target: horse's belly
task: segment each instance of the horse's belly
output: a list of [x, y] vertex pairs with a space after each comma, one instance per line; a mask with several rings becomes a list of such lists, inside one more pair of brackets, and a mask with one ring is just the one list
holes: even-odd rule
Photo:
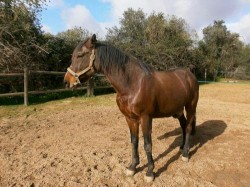
[[166, 117], [170, 117], [172, 116], [176, 118], [180, 117], [183, 113], [185, 104], [184, 99], [183, 101], [175, 102], [162, 102], [157, 105], [156, 106], [153, 115], [155, 118]]
[[158, 118], [169, 117], [173, 116], [174, 118], [178, 118], [183, 114], [184, 108], [174, 111], [168, 112], [155, 112], [153, 115], [154, 118]]
[[159, 113], [154, 113], [153, 116], [153, 118], [158, 118], [169, 117], [173, 116], [171, 114]]

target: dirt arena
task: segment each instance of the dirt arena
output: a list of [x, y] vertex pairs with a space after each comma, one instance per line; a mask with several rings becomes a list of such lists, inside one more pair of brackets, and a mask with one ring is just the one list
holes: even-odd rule
[[11, 186], [42, 186], [66, 186], [70, 187], [79, 186], [158, 186], [205, 186], [246, 187], [250, 186], [250, 84], [211, 84], [200, 86], [200, 98], [197, 110], [197, 135], [193, 137], [190, 153], [191, 157], [188, 163], [183, 162], [180, 157], [179, 146], [181, 142], [181, 130], [177, 120], [171, 118], [155, 119], [153, 127], [153, 154], [155, 162], [155, 179], [153, 183], [144, 183], [147, 162], [143, 146], [143, 140], [140, 132], [139, 150], [141, 163], [136, 174], [132, 177], [126, 177], [124, 173], [125, 169], [129, 164], [131, 159], [131, 150], [129, 132], [127, 125], [115, 102], [115, 94], [87, 98], [83, 97], [65, 99], [27, 107], [21, 106], [0, 106], [0, 186], [4, 187]]

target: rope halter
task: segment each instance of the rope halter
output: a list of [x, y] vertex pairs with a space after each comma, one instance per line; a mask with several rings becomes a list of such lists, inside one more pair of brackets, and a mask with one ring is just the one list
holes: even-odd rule
[[90, 71], [93, 71], [94, 73], [94, 69], [93, 65], [95, 58], [95, 51], [93, 48], [90, 56], [90, 62], [88, 67], [87, 67], [83, 70], [77, 73], [73, 71], [69, 66], [67, 69], [67, 70], [76, 80], [76, 81], [73, 85], [75, 86], [79, 84], [81, 84], [79, 77], [84, 74]]

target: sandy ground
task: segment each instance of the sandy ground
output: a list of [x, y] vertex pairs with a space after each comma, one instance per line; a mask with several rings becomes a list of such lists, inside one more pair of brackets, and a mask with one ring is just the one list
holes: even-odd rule
[[200, 86], [200, 97], [197, 114], [197, 135], [192, 138], [191, 155], [190, 161], [186, 163], [181, 160], [179, 149], [181, 141], [181, 130], [177, 120], [171, 118], [155, 119], [153, 127], [153, 154], [155, 162], [155, 179], [153, 183], [144, 182], [147, 161], [143, 147], [143, 141], [141, 133], [139, 148], [141, 162], [136, 173], [133, 177], [126, 177], [124, 173], [125, 169], [130, 163], [131, 155], [129, 132], [127, 125], [115, 102], [115, 94], [104, 95], [91, 98], [70, 98], [27, 107], [21, 106], [0, 106], [0, 186], [67, 186], [71, 187], [78, 186], [203, 186], [247, 187], [250, 185], [250, 84], [212, 84]]

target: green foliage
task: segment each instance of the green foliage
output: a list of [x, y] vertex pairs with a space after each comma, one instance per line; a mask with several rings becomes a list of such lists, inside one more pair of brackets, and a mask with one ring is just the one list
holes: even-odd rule
[[23, 67], [28, 66], [28, 67], [37, 68], [37, 64], [43, 51], [40, 46], [43, 41], [39, 21], [37, 18], [37, 14], [41, 11], [41, 5], [47, 1], [43, 0], [5, 0], [0, 3], [0, 70], [5, 72], [22, 71]]
[[43, 69], [51, 71], [66, 71], [66, 69], [69, 65], [71, 61], [71, 56], [74, 49], [79, 42], [84, 40], [91, 35], [90, 34], [87, 30], [85, 30], [79, 27], [75, 27], [75, 28], [64, 31], [66, 32], [61, 32], [54, 36], [55, 35], [48, 34], [44, 34], [44, 38], [45, 44], [43, 47], [47, 52], [46, 57], [45, 55], [44, 60]]
[[203, 40], [199, 42], [199, 48], [201, 52], [205, 58], [203, 67], [207, 69], [209, 77], [216, 81], [217, 76], [225, 76], [225, 77], [229, 76], [231, 72], [235, 71], [239, 64], [240, 55], [243, 47], [243, 43], [239, 39], [239, 35], [236, 33], [231, 33], [224, 24], [223, 19], [218, 21], [214, 21], [214, 24], [207, 27], [203, 29]]
[[207, 79], [217, 81], [217, 76], [222, 77], [238, 77], [235, 75], [240, 75], [245, 78], [249, 77], [249, 45], [247, 48], [239, 39], [239, 34], [230, 32], [225, 25], [223, 20], [214, 21], [214, 24], [208, 26], [203, 29], [203, 39], [197, 42], [196, 41], [193, 34], [191, 34], [184, 19], [173, 16], [166, 16], [162, 13], [153, 13], [148, 16], [140, 9], [136, 11], [130, 8], [123, 15], [120, 22], [120, 27], [115, 26], [115, 27], [109, 29], [106, 37], [107, 41], [128, 53], [133, 55], [147, 63], [152, 65], [159, 70], [164, 70], [175, 67], [189, 67], [196, 75], [199, 79], [205, 79], [205, 72], [207, 72]]
[[124, 12], [123, 17], [120, 22], [120, 29], [116, 26], [109, 29], [106, 37], [107, 41], [111, 43], [120, 48], [128, 53], [133, 55], [147, 63], [152, 65], [159, 70], [163, 70], [168, 69], [174, 67], [178, 67], [182, 66], [187, 67], [191, 65], [189, 60], [192, 54], [190, 49], [192, 46], [193, 42], [190, 35], [187, 30], [187, 25], [185, 20], [173, 16], [165, 17], [163, 13], [153, 13], [148, 16], [140, 9], [136, 11], [131, 8]]
[[142, 52], [144, 45], [145, 45], [143, 39], [144, 41], [143, 31], [145, 28], [145, 15], [142, 10], [135, 11], [131, 9], [126, 10], [123, 15], [125, 17], [120, 20], [121, 27], [119, 29], [117, 26], [108, 29], [108, 33], [106, 36], [106, 40], [116, 46], [120, 48], [130, 54], [132, 54], [136, 56], [139, 56]]
[[245, 45], [247, 46], [244, 46], [241, 52], [239, 61], [239, 65], [234, 72], [234, 77], [240, 79], [246, 79], [244, 80], [248, 79], [249, 81], [250, 77], [250, 45]]
[[75, 47], [78, 43], [86, 39], [88, 38], [86, 37], [90, 37], [91, 33], [87, 30], [84, 29], [80, 27], [75, 27], [75, 28], [64, 31], [66, 32], [61, 32], [56, 35], [59, 38], [65, 41], [66, 44], [67, 42], [67, 44]]
[[[24, 67], [27, 67], [31, 70], [65, 71], [70, 64], [72, 51], [78, 43], [86, 38], [90, 34], [88, 31], [81, 28], [75, 28], [54, 35], [42, 32], [38, 17], [39, 12], [42, 10], [42, 6], [46, 3], [46, 0], [14, 0], [10, 1], [6, 1], [0, 2], [0, 59], [0, 72], [23, 72]], [[62, 87], [63, 79], [62, 77], [49, 77], [37, 76], [32, 78], [33, 82], [29, 84], [29, 90], [48, 89]], [[11, 78], [0, 79], [0, 92], [8, 92], [23, 91], [19, 89], [20, 81], [15, 81], [13, 82]]]
[[[43, 41], [44, 43], [42, 47], [46, 53], [40, 60], [40, 64], [39, 65], [40, 69], [50, 71], [57, 71], [66, 72], [67, 67], [71, 64], [71, 56], [73, 51], [75, 47], [80, 41], [85, 40], [89, 36], [89, 32], [81, 28], [74, 28], [68, 30], [64, 32], [59, 33], [55, 36], [47, 33], [43, 35]], [[33, 83], [30, 83], [30, 88], [34, 90], [39, 90], [60, 88], [64, 87], [63, 80], [63, 76], [51, 76], [47, 75], [45, 76], [41, 75], [37, 75], [31, 78]], [[38, 87], [39, 84], [39, 89]]]

